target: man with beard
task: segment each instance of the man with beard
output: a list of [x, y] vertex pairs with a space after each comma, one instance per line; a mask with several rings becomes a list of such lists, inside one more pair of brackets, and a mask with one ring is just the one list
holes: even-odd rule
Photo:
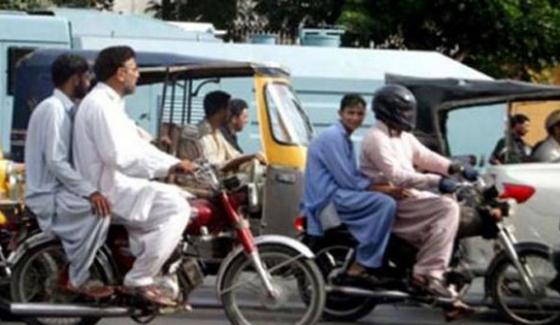
[[72, 135], [73, 119], [76, 108], [76, 102], [85, 96], [90, 85], [90, 75], [87, 61], [80, 56], [63, 54], [54, 61], [51, 70], [52, 80], [55, 87], [53, 95], [41, 102], [33, 112], [30, 119], [27, 133], [25, 151], [26, 175], [25, 203], [35, 213], [40, 227], [44, 232], [52, 233], [60, 238], [69, 261], [69, 282], [66, 289], [91, 298], [101, 298], [110, 296], [114, 290], [90, 278], [89, 269], [99, 248], [104, 242], [108, 228], [111, 209], [109, 202], [92, 184], [86, 180], [74, 169], [72, 161]]
[[76, 168], [89, 181], [96, 184], [112, 205], [113, 219], [126, 227], [129, 235], [130, 248], [136, 259], [131, 269], [124, 277], [124, 288], [129, 294], [134, 294], [151, 302], [162, 305], [176, 305], [175, 301], [162, 290], [155, 285], [154, 278], [178, 245], [190, 215], [190, 207], [183, 192], [174, 185], [157, 182], [152, 179], [165, 177], [176, 172], [192, 172], [194, 167], [189, 160], [182, 161], [157, 149], [142, 136], [133, 120], [126, 114], [124, 97], [134, 92], [140, 76], [134, 50], [127, 46], [114, 46], [102, 50], [96, 58], [94, 69], [98, 83], [84, 99], [76, 116], [73, 148]]

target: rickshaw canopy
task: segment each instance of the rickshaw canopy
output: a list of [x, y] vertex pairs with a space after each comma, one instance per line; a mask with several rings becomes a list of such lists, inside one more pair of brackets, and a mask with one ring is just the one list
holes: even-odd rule
[[560, 100], [560, 87], [510, 80], [475, 80], [448, 78], [435, 79], [427, 78], [418, 78], [391, 74], [387, 74], [385, 78], [387, 84], [399, 84], [408, 88], [416, 97], [418, 103], [417, 120], [415, 134], [423, 143], [432, 149], [443, 154], [449, 154], [449, 149], [445, 140], [447, 113], [455, 108], [472, 106], [476, 106], [523, 101]]

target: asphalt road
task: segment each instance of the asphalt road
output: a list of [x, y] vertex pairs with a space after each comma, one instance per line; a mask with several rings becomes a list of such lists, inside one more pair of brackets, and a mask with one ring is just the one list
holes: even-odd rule
[[[212, 278], [208, 278], [204, 285], [192, 293], [191, 298], [191, 302], [195, 311], [190, 313], [161, 316], [157, 317], [151, 324], [158, 325], [201, 324], [199, 325], [212, 324], [229, 324], [220, 305], [216, 298], [213, 287]], [[342, 324], [365, 324], [388, 325], [416, 324], [421, 325], [443, 324], [445, 322], [440, 309], [435, 308], [397, 305], [383, 305], [377, 307], [373, 312], [358, 322], [351, 323], [337, 322], [324, 322], [320, 323], [333, 325]], [[453, 322], [453, 324], [472, 325], [495, 324], [505, 324], [493, 310], [484, 309], [479, 313]], [[128, 325], [137, 324], [129, 318], [107, 318], [102, 320], [99, 324], [104, 325]], [[474, 286], [471, 298], [478, 299], [478, 289]], [[11, 325], [25, 324], [22, 322], [11, 322], [3, 321], [2, 324]]]
[[[444, 324], [445, 322], [439, 310], [419, 307], [398, 307], [387, 305], [377, 307], [374, 312], [361, 320], [353, 323], [347, 322], [321, 322], [320, 324], [328, 324], [332, 325], [347, 324], [365, 324], [388, 325], [401, 325], [406, 324], [425, 325]], [[180, 315], [160, 316], [150, 323], [156, 325], [182, 325], [187, 324], [208, 325], [212, 324], [219, 325], [224, 324], [229, 324], [223, 312], [220, 308], [196, 307], [194, 311], [188, 314]], [[474, 315], [456, 321], [451, 324], [472, 325], [486, 325], [490, 324], [505, 325], [494, 312], [488, 311], [480, 314]], [[103, 320], [98, 324], [103, 325], [132, 325], [136, 323], [130, 319], [124, 318], [112, 318]], [[25, 324], [22, 322], [2, 322], [2, 324], [11, 325]]]

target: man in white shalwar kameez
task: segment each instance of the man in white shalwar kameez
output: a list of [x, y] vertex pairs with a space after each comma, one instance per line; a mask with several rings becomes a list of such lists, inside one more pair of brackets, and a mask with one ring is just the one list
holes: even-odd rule
[[[456, 184], [450, 180], [441, 176], [449, 174], [451, 161], [429, 150], [416, 139], [410, 132], [414, 127], [416, 107], [416, 101], [412, 93], [406, 88], [396, 85], [388, 85], [377, 91], [372, 104], [377, 122], [364, 136], [360, 161], [362, 172], [373, 179], [390, 182], [397, 186], [410, 189], [411, 196], [397, 202], [397, 214], [393, 228], [393, 234], [411, 243], [419, 249], [413, 272], [413, 280], [432, 294], [450, 298], [455, 295], [447, 286], [444, 276], [450, 260], [455, 237], [459, 223], [459, 206], [453, 198], [435, 193], [438, 187], [444, 192], [451, 192]], [[422, 174], [417, 169], [431, 172]]]
[[123, 97], [134, 92], [139, 74], [134, 51], [128, 46], [118, 46], [103, 49], [97, 57], [94, 68], [98, 83], [82, 102], [75, 121], [74, 151], [76, 167], [85, 178], [97, 186], [112, 204], [114, 221], [124, 224], [129, 233], [131, 250], [136, 259], [132, 268], [125, 276], [124, 285], [128, 290], [158, 304], [171, 305], [176, 304], [154, 285], [154, 279], [179, 242], [186, 226], [190, 213], [190, 207], [182, 192], [175, 186], [152, 181], [153, 178], [164, 177], [173, 172], [191, 172], [194, 166], [187, 160], [182, 161], [161, 151], [142, 138], [135, 123], [126, 115]]
[[90, 84], [88, 63], [81, 56], [63, 54], [54, 61], [51, 70], [52, 78], [55, 88], [53, 95], [41, 102], [33, 112], [29, 122], [25, 146], [26, 180], [25, 204], [36, 215], [41, 231], [53, 234], [60, 238], [69, 262], [69, 278], [68, 289], [93, 298], [102, 298], [112, 295], [112, 289], [90, 278], [89, 269], [100, 246], [104, 244], [110, 220], [110, 205], [106, 198], [98, 192], [93, 184], [82, 177], [72, 166], [71, 138], [73, 119], [75, 112], [75, 101], [84, 97]]

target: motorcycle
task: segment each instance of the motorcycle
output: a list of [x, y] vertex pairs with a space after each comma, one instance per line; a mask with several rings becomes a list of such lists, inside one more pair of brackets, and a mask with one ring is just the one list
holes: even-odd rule
[[[549, 285], [552, 276], [549, 250], [545, 244], [529, 242], [517, 242], [512, 229], [505, 221], [505, 217], [513, 216], [515, 204], [526, 200], [529, 194], [523, 187], [509, 184], [501, 195], [495, 186], [488, 186], [480, 176], [475, 182], [461, 181], [456, 192], [461, 208], [461, 220], [447, 281], [457, 292], [460, 299], [465, 297], [474, 279], [478, 277], [484, 277], [485, 296], [490, 297], [501, 314], [511, 322], [517, 324], [557, 324], [560, 320], [560, 313], [550, 301], [552, 295]], [[322, 236], [312, 236], [306, 233], [304, 216], [295, 221], [295, 226], [300, 234], [300, 239], [316, 253], [316, 260], [327, 284], [327, 300], [322, 317], [331, 320], [355, 321], [369, 314], [378, 304], [397, 303], [411, 303], [441, 307], [445, 310], [452, 311], [454, 300], [434, 297], [418, 291], [409, 281], [416, 255], [417, 249], [400, 238], [392, 236], [389, 241], [384, 260], [385, 273], [390, 274], [392, 279], [387, 285], [373, 287], [365, 283], [354, 283], [344, 275], [354, 260], [356, 241], [343, 225], [326, 231]], [[463, 263], [465, 253], [460, 244], [463, 238], [480, 236], [488, 240], [495, 240], [499, 247], [486, 270], [481, 272], [471, 269]], [[446, 317], [455, 317], [452, 312], [446, 313]]]
[[[216, 284], [217, 296], [222, 303], [227, 317], [232, 324], [266, 324], [270, 323], [313, 324], [320, 318], [326, 297], [322, 275], [314, 260], [314, 254], [305, 246], [294, 239], [277, 235], [253, 236], [246, 218], [250, 184], [245, 184], [239, 177], [235, 176], [219, 180], [213, 167], [206, 163], [200, 165], [194, 176], [207, 182], [213, 194], [210, 199], [190, 199], [193, 215], [175, 252], [162, 269], [162, 274], [156, 278], [156, 283], [180, 304], [175, 308], [162, 308], [125, 294], [118, 294], [110, 299], [97, 302], [85, 302], [64, 290], [64, 284], [67, 280], [65, 255], [58, 240], [42, 233], [29, 237], [12, 256], [12, 275], [11, 286], [12, 302], [9, 307], [12, 314], [20, 316], [29, 324], [41, 324], [59, 322], [78, 324], [94, 324], [104, 317], [130, 317], [138, 322], [148, 322], [161, 313], [180, 313], [187, 305], [190, 292], [202, 282], [204, 277], [214, 272], [205, 263], [213, 258], [220, 261]], [[118, 225], [111, 225], [106, 245], [101, 249], [92, 266], [92, 275], [108, 284], [115, 285], [122, 282], [123, 276], [130, 268], [134, 260], [129, 251], [126, 229]], [[202, 256], [201, 251], [210, 252], [214, 256]], [[198, 249], [210, 244], [211, 250]]]

